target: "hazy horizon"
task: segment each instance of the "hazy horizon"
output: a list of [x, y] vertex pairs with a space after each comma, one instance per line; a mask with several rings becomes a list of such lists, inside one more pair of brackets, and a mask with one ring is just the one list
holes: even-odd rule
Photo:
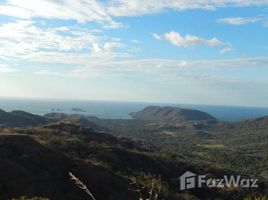
[[[139, 111], [149, 106], [174, 107], [186, 109], [197, 110], [205, 112], [215, 117], [220, 120], [224, 121], [235, 122], [250, 119], [254, 119], [266, 116], [268, 116], [268, 108], [260, 107], [247, 107], [239, 106], [217, 105], [186, 104], [182, 103], [144, 102], [119, 101], [91, 100], [83, 100], [61, 99], [28, 98], [14, 98], [10, 97], [6, 98], [0, 97], [0, 109], [9, 112], [19, 110], [25, 111], [33, 114], [37, 114], [42, 116], [48, 113], [55, 112], [69, 114], [80, 114], [102, 118], [111, 119], [129, 119], [131, 118], [129, 114], [135, 112]], [[84, 110], [84, 112], [78, 112], [72, 108]]]
[[0, 96], [0, 100], [3, 99], [11, 99], [15, 100], [16, 99], [20, 100], [47, 101], [68, 101], [87, 102], [105, 102], [124, 103], [130, 103], [154, 105], [160, 105], [158, 106], [165, 105], [171, 105], [175, 106], [186, 105], [192, 106], [190, 105], [196, 106], [194, 105], [201, 106], [209, 106], [224, 107], [228, 107], [255, 108], [268, 108], [268, 107], [260, 106], [239, 105], [231, 105], [211, 104], [204, 104], [181, 102], [162, 102], [142, 101], [132, 101], [124, 100], [106, 99], [108, 100], [102, 99], [81, 99], [61, 98], [56, 98], [36, 97], [27, 97], [7, 96]]

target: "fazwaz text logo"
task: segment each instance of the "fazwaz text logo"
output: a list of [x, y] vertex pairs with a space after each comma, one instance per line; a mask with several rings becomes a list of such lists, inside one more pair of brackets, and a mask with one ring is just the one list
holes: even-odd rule
[[207, 187], [214, 188], [222, 188], [226, 187], [228, 188], [232, 187], [251, 188], [257, 188], [258, 186], [257, 181], [258, 183], [258, 179], [249, 179], [241, 178], [241, 176], [240, 175], [236, 176], [232, 175], [229, 176], [225, 175], [221, 179], [207, 178], [206, 175], [198, 175], [193, 173], [189, 171], [187, 171], [179, 177], [180, 183], [180, 190], [187, 190], [197, 188]]

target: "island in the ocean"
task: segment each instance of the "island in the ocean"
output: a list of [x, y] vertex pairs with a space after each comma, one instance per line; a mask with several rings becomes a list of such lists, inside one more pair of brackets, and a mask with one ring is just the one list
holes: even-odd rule
[[57, 108], [52, 108], [51, 111], [54, 112], [59, 112], [63, 111], [63, 109]]
[[87, 111], [80, 108], [71, 108], [71, 111], [76, 112], [87, 112]]

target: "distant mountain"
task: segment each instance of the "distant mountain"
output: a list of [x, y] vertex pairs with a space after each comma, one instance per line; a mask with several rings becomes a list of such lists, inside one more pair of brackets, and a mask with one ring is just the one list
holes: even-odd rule
[[50, 122], [70, 122], [80, 124], [86, 127], [91, 128], [98, 131], [108, 131], [107, 129], [97, 125], [97, 124], [92, 121], [92, 119], [98, 119], [95, 117], [90, 117], [83, 115], [77, 114], [73, 114], [69, 115], [64, 113], [58, 113], [54, 112], [56, 113], [49, 113], [43, 116]]
[[140, 111], [133, 113], [131, 113], [131, 116], [136, 119], [148, 121], [157, 121], [172, 122], [176, 123], [177, 122], [195, 121], [208, 120], [215, 120], [217, 119], [207, 113], [201, 111], [188, 109], [183, 109], [175, 107], [165, 107], [153, 106], [149, 106]]
[[47, 119], [43, 117], [29, 113], [23, 111], [19, 111], [5, 112], [4, 110], [0, 110], [0, 128], [13, 127], [17, 127], [36, 126], [48, 123], [47, 122]]
[[246, 120], [235, 123], [234, 124], [234, 128], [239, 130], [240, 128], [240, 130], [249, 129], [256, 129], [260, 130], [264, 129], [268, 129], [268, 116], [264, 116], [259, 118]]

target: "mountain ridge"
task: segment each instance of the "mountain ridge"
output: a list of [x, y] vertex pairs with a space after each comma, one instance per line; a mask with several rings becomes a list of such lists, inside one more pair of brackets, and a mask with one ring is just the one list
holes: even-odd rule
[[135, 112], [130, 114], [133, 118], [148, 121], [161, 121], [180, 122], [191, 121], [212, 120], [217, 120], [216, 118], [207, 113], [197, 110], [190, 109], [186, 109], [175, 107], [168, 106], [164, 107], [156, 106], [149, 106], [145, 108], [137, 112]]
[[9, 127], [19, 127], [32, 126], [36, 126], [48, 123], [47, 119], [41, 116], [33, 114], [24, 111], [14, 110], [16, 111], [7, 112], [3, 110], [0, 109], [0, 127], [4, 128]]

